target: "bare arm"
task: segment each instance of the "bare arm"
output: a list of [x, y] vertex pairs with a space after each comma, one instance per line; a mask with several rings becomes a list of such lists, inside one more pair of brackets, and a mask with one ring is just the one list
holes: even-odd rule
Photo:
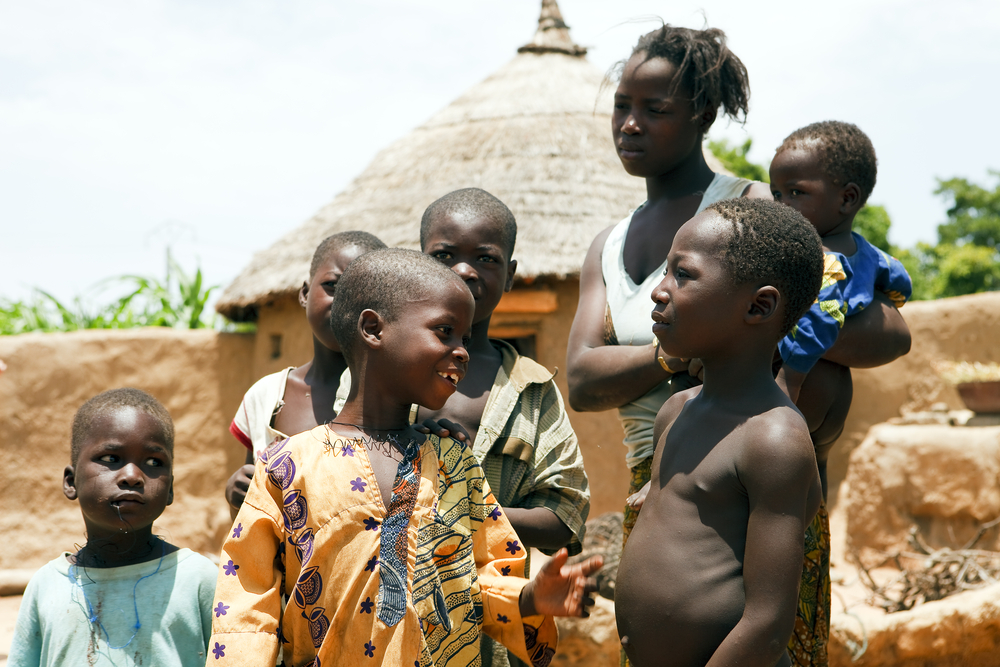
[[858, 368], [870, 368], [886, 364], [910, 352], [911, 338], [908, 327], [899, 312], [885, 294], [877, 292], [873, 301], [868, 308], [847, 318], [835, 344], [823, 358], [844, 366]]
[[504, 511], [514, 529], [525, 545], [541, 549], [553, 550], [561, 548], [569, 543], [573, 535], [571, 530], [550, 510], [544, 507], [525, 508], [505, 507]]
[[804, 534], [818, 507], [821, 493], [816, 464], [808, 432], [800, 417], [788, 409], [780, 409], [779, 416], [773, 410], [766, 423], [757, 417], [758, 424], [748, 424], [747, 446], [737, 470], [748, 494], [749, 513], [743, 568], [745, 607], [741, 619], [714, 653], [706, 667], [719, 667], [733, 665], [771, 667], [782, 658], [794, 626], [804, 547]]
[[611, 230], [609, 227], [597, 236], [589, 249], [581, 270], [579, 302], [569, 338], [567, 352], [567, 380], [569, 387], [569, 403], [575, 409], [581, 411], [601, 411], [619, 407], [644, 395], [669, 376], [657, 363], [652, 346], [604, 345], [604, 331], [607, 300], [601, 265], [601, 256], [604, 244]]

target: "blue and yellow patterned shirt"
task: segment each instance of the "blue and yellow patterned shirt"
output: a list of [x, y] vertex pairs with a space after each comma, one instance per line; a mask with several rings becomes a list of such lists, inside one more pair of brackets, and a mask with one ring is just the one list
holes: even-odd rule
[[876, 292], [886, 293], [898, 309], [911, 297], [912, 289], [911, 279], [899, 261], [873, 246], [859, 234], [852, 233], [858, 250], [850, 257], [834, 252], [826, 252], [822, 283], [818, 299], [778, 345], [783, 363], [794, 371], [807, 374], [816, 363], [835, 343], [846, 318], [866, 308], [872, 301]]

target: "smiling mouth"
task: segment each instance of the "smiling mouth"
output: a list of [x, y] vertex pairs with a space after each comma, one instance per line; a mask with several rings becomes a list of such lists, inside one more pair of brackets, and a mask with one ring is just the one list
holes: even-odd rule
[[438, 375], [444, 378], [456, 386], [461, 378], [458, 373], [450, 372], [440, 372], [439, 370]]

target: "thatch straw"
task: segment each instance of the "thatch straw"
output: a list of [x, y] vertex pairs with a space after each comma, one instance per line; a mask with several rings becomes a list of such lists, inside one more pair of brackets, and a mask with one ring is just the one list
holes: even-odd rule
[[[621, 167], [611, 140], [609, 91], [597, 98], [604, 74], [582, 57], [585, 50], [573, 44], [553, 0], [544, 0], [538, 33], [530, 46], [492, 76], [477, 84], [420, 127], [379, 153], [362, 173], [315, 216], [254, 257], [249, 266], [227, 287], [215, 308], [233, 319], [253, 319], [254, 306], [297, 289], [307, 274], [312, 252], [324, 237], [340, 231], [359, 229], [375, 234], [389, 246], [418, 247], [419, 219], [429, 203], [452, 190], [479, 186], [503, 200], [515, 214], [519, 226], [516, 253], [519, 280], [531, 280], [545, 275], [560, 278], [577, 275], [589, 244], [599, 231], [622, 218], [646, 198], [644, 180], [628, 176]], [[723, 170], [717, 160], [706, 153], [713, 169]]]

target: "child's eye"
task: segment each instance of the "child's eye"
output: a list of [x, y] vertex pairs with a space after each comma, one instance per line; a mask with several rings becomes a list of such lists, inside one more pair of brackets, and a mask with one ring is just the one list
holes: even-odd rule
[[111, 454], [106, 454], [98, 458], [98, 460], [105, 463], [114, 463], [118, 462], [119, 458], [117, 455]]
[[781, 200], [780, 199], [782, 194], [778, 191], [772, 191], [772, 196], [775, 201]]
[[164, 463], [162, 459], [154, 457], [146, 458], [145, 465], [152, 467], [163, 467]]
[[484, 262], [491, 263], [495, 263], [499, 261], [496, 257], [489, 255], [481, 255], [479, 259]]
[[797, 189], [793, 189], [789, 191], [791, 196], [796, 196], [803, 193], [802, 192], [802, 191]]
[[471, 342], [471, 336], [463, 336], [462, 340], [463, 346], [464, 347], [468, 348], [470, 346]]
[[452, 253], [445, 251], [437, 251], [433, 253], [432, 252], [431, 256], [436, 259], [443, 261], [446, 260], [450, 260], [452, 257]]

